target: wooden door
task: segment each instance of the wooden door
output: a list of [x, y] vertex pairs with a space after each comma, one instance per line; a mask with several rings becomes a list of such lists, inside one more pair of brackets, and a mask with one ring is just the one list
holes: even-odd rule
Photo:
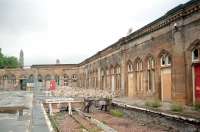
[[111, 86], [112, 84], [111, 89], [112, 87], [112, 93], [116, 92], [115, 91], [115, 79], [113, 74], [111, 80]]
[[200, 64], [196, 64], [195, 67], [195, 98], [196, 102], [199, 102], [200, 100]]
[[115, 87], [115, 92], [117, 96], [121, 96], [120, 95], [121, 81], [120, 83], [121, 79], [120, 81], [120, 75], [116, 75], [115, 79], [116, 78], [115, 84], [116, 82]]
[[171, 93], [172, 95], [171, 91], [172, 87], [171, 80], [171, 68], [169, 67], [170, 68], [165, 68], [161, 69], [161, 92], [162, 96], [160, 97], [162, 97], [162, 101], [171, 101]]
[[133, 73], [129, 73], [128, 76], [128, 97], [133, 97], [134, 96], [134, 92], [133, 79]]

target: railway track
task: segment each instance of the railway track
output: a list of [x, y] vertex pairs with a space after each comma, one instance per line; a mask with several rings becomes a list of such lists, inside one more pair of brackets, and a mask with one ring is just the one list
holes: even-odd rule
[[54, 126], [55, 131], [60, 132], [82, 132], [80, 131], [87, 132], [102, 132], [102, 129], [101, 129], [94, 124], [90, 122], [90, 121], [86, 119], [82, 116], [77, 113], [78, 112], [73, 112], [73, 115], [68, 115], [68, 113], [66, 112], [61, 114], [56, 114], [52, 117], [50, 118], [53, 118], [54, 122], [56, 126]]

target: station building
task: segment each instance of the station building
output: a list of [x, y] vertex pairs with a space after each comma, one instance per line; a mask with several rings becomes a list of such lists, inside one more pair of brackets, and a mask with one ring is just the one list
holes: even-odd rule
[[40, 87], [47, 90], [49, 85], [50, 80], [54, 79], [58, 86], [66, 86], [79, 87], [85, 89], [89, 88], [106, 90], [118, 97], [128, 97], [131, 99], [137, 98], [144, 99], [150, 99], [154, 98], [169, 102], [180, 102], [186, 104], [193, 104], [200, 101], [200, 0], [192, 0], [174, 8], [161, 17], [138, 30], [120, 39], [113, 44], [78, 64], [69, 64], [33, 65], [28, 69], [21, 68], [17, 69], [0, 69], [0, 89], [9, 90], [25, 90], [28, 84], [33, 84], [34, 89]]

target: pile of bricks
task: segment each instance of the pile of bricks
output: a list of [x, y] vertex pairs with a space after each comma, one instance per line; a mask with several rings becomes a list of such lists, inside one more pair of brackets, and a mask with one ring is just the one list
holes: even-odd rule
[[112, 93], [109, 92], [104, 90], [90, 89], [86, 89], [74, 87], [62, 87], [58, 88], [53, 92], [54, 96], [59, 96], [74, 97], [81, 97], [88, 98], [86, 97], [101, 98], [111, 98], [113, 97]]

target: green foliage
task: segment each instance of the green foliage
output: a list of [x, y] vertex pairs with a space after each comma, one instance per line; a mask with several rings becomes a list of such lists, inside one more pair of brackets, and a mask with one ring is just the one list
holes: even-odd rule
[[111, 109], [110, 111], [111, 115], [115, 116], [116, 117], [123, 117], [124, 113], [121, 111], [117, 109]]
[[161, 106], [161, 104], [160, 100], [154, 99], [156, 100], [147, 101], [145, 102], [145, 106], [155, 108], [157, 108]]
[[183, 106], [181, 104], [177, 103], [172, 103], [170, 109], [171, 107], [171, 111], [178, 112], [182, 112], [183, 110]]
[[200, 102], [195, 102], [197, 103], [193, 106], [194, 108], [194, 110], [199, 111], [200, 111]]
[[15, 68], [19, 67], [19, 63], [16, 57], [11, 56], [11, 57], [4, 56], [1, 52], [0, 54], [0, 68]]

